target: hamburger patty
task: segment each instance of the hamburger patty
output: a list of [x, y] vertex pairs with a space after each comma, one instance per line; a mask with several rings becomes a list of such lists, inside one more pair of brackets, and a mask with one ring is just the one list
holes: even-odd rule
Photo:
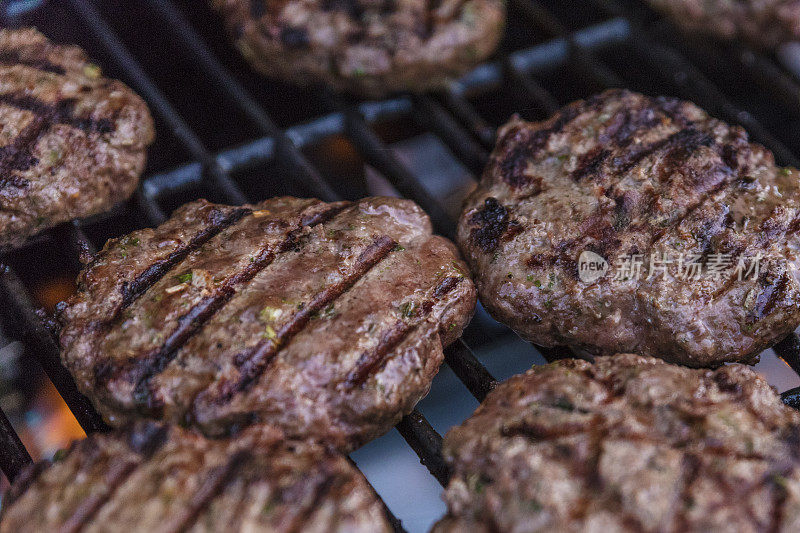
[[342, 456], [315, 445], [282, 442], [273, 434], [258, 434], [248, 431], [233, 440], [208, 440], [186, 430], [142, 421], [124, 431], [104, 435], [96, 434], [76, 443], [52, 464], [40, 463], [23, 472], [4, 498], [0, 533], [55, 531], [121, 531], [162, 532], [197, 531], [356, 532], [391, 531], [380, 502], [362, 475]]
[[761, 48], [771, 49], [789, 41], [800, 40], [800, 0], [648, 0], [653, 7], [665, 13], [679, 25], [691, 31], [702, 31], [723, 39], [743, 39]]
[[[500, 130], [498, 143], [478, 188], [468, 198], [459, 223], [458, 240], [475, 276], [481, 300], [491, 313], [530, 341], [544, 346], [571, 345], [599, 355], [630, 351], [692, 366], [718, 365], [726, 361], [757, 361], [758, 353], [793, 330], [800, 322], [796, 268], [800, 219], [797, 170], [776, 167], [771, 152], [750, 142], [744, 130], [713, 119], [693, 104], [669, 98], [653, 98], [617, 89], [567, 106], [546, 122], [530, 123], [515, 119]], [[607, 261], [605, 274], [594, 280], [588, 260]]]
[[426, 394], [443, 358], [443, 347], [458, 338], [475, 307], [475, 289], [452, 243], [431, 234], [429, 218], [411, 201], [383, 198], [326, 204], [317, 200], [274, 198], [254, 206], [230, 207], [199, 201], [182, 206], [165, 224], [110, 241], [80, 275], [78, 292], [60, 312], [62, 359], [80, 387], [113, 426], [141, 415], [197, 426], [213, 436], [256, 421], [276, 425], [290, 437], [318, 439], [348, 451], [387, 431]]
[[323, 82], [332, 88], [376, 97], [397, 91], [422, 91], [443, 86], [450, 78], [462, 75], [492, 53], [502, 36], [505, 17], [505, 6], [502, 0], [451, 0], [440, 2], [415, 0], [211, 0], [225, 18], [236, 45], [249, 62], [264, 74], [303, 85]]
[[145, 103], [121, 82], [102, 77], [98, 67], [90, 63], [79, 47], [54, 45], [34, 29], [16, 30], [0, 30], [0, 181], [0, 248], [21, 245], [32, 235], [65, 221], [99, 213], [128, 198], [135, 189], [145, 164], [145, 150], [154, 138], [153, 123]]
[[581, 360], [563, 360], [513, 377], [496, 389], [464, 424], [451, 430], [444, 439], [444, 453], [453, 473], [444, 497], [450, 513], [433, 531], [635, 531], [658, 532], [711, 531], [798, 531], [800, 527], [800, 414], [785, 406], [763, 378], [743, 365], [729, 365], [713, 371], [686, 368], [631, 354], [597, 358], [594, 364]]

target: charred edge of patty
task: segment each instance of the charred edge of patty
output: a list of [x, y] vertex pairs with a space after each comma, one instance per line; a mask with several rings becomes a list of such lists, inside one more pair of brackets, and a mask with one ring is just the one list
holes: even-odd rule
[[247, 390], [263, 373], [282, 348], [305, 327], [314, 315], [329, 305], [353, 286], [376, 265], [389, 255], [397, 244], [391, 237], [384, 236], [377, 239], [362, 252], [351, 270], [341, 281], [326, 288], [318, 293], [305, 305], [276, 333], [275, 338], [261, 340], [255, 347], [235, 356], [235, 363], [241, 368], [237, 381], [220, 383], [213, 394], [201, 394], [198, 399], [214, 404], [220, 404], [231, 400], [236, 394]]
[[288, 233], [282, 242], [275, 246], [263, 247], [245, 268], [228, 276], [222, 284], [178, 319], [178, 325], [167, 338], [162, 346], [136, 362], [133, 369], [133, 376], [136, 381], [133, 395], [135, 404], [146, 412], [159, 409], [162, 403], [154, 397], [150, 384], [152, 378], [164, 370], [176, 355], [178, 350], [205, 326], [208, 321], [237, 294], [237, 288], [253, 279], [256, 275], [273, 262], [277, 256], [290, 250], [296, 245], [297, 240], [304, 228], [320, 224], [330, 219], [345, 209], [346, 205], [337, 205], [313, 216], [301, 218], [297, 227]]
[[402, 343], [409, 333], [417, 327], [420, 321], [428, 316], [436, 303], [455, 288], [465, 278], [461, 277], [447, 277], [434, 288], [426, 299], [420, 304], [417, 313], [410, 318], [417, 319], [413, 322], [401, 319], [397, 321], [390, 329], [383, 334], [377, 346], [361, 354], [354, 367], [349, 372], [344, 381], [345, 388], [349, 390], [363, 385], [375, 371], [385, 364], [386, 358], [393, 349]]
[[470, 237], [474, 244], [486, 253], [493, 253], [499, 245], [501, 240], [509, 240], [523, 230], [522, 226], [510, 217], [508, 209], [504, 206], [494, 197], [488, 197], [484, 202], [484, 206], [470, 217], [469, 222], [473, 227], [470, 233]]

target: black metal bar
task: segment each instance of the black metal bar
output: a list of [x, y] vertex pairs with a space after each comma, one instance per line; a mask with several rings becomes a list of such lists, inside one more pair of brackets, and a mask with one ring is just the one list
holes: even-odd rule
[[5, 267], [0, 274], [0, 295], [4, 303], [11, 303], [12, 310], [23, 325], [26, 333], [26, 343], [33, 348], [36, 357], [45, 372], [85, 432], [106, 431], [108, 427], [93, 407], [90, 401], [79, 392], [70, 374], [61, 363], [57, 341], [50, 330], [37, 313], [21, 281], [9, 267]]
[[70, 5], [83, 21], [85, 25], [99, 40], [126, 75], [134, 89], [146, 99], [150, 107], [167, 123], [174, 134], [196, 159], [202, 163], [212, 181], [223, 193], [228, 201], [237, 204], [246, 203], [247, 199], [236, 183], [222, 170], [198, 137], [173, 107], [166, 97], [147, 74], [105, 21], [90, 0], [68, 0]]
[[446, 486], [449, 476], [449, 470], [441, 454], [442, 446], [442, 438], [432, 427], [422, 414], [415, 410], [408, 415], [404, 417], [396, 427], [399, 432], [419, 457], [421, 462], [437, 480], [442, 486]]
[[[370, 482], [364, 477], [365, 481], [380, 502], [383, 511], [392, 528], [395, 533], [407, 533], [401, 522], [392, 512]], [[358, 466], [352, 458], [348, 456], [347, 460], [353, 467], [358, 468]]]
[[796, 373], [800, 374], [800, 339], [797, 334], [792, 333], [773, 346], [774, 352], [792, 368]]
[[348, 134], [363, 157], [392, 183], [403, 196], [413, 199], [426, 211], [437, 231], [448, 238], [454, 238], [456, 230], [456, 223], [447, 214], [439, 202], [425, 190], [424, 186], [418, 180], [391, 152], [389, 148], [382, 143], [357, 110], [351, 108], [345, 111], [346, 129]]
[[475, 176], [480, 176], [488, 160], [488, 152], [465, 131], [461, 127], [455, 119], [440, 105], [427, 95], [414, 96], [414, 118], [427, 129], [433, 131]]
[[795, 409], [800, 409], [800, 386], [786, 391], [780, 394], [780, 396], [783, 403]]
[[11, 483], [25, 467], [32, 463], [32, 459], [4, 412], [0, 408], [0, 468]]
[[298, 150], [286, 135], [280, 131], [266, 112], [208, 48], [201, 38], [170, 0], [148, 0], [148, 5], [166, 21], [176, 37], [182, 40], [185, 46], [191, 50], [193, 58], [201, 65], [203, 69], [237, 104], [261, 130], [264, 134], [275, 136], [277, 143], [278, 151], [282, 156], [278, 160], [289, 164], [291, 170], [298, 179], [302, 180], [315, 196], [325, 201], [332, 201], [338, 197], [332, 188]]
[[445, 350], [445, 360], [448, 365], [476, 399], [481, 403], [488, 393], [492, 391], [497, 385], [497, 381], [491, 374], [478, 360], [462, 339], [459, 339]]
[[521, 99], [524, 109], [532, 106], [544, 116], [550, 116], [556, 112], [560, 107], [557, 100], [545, 89], [535, 82], [528, 72], [516, 67], [510, 61], [507, 69], [512, 82], [521, 89]]
[[446, 108], [463, 123], [467, 125], [470, 131], [480, 142], [485, 149], [490, 150], [493, 148], [495, 140], [495, 130], [479, 114], [475, 109], [462, 95], [458, 94], [452, 90], [447, 90], [441, 97]]
[[549, 362], [552, 362], [564, 359], [575, 358], [579, 356], [569, 348], [564, 346], [546, 347], [535, 345], [535, 349]]
[[604, 88], [613, 87], [619, 87], [623, 85], [622, 80], [602, 63], [594, 57], [590, 49], [582, 46], [581, 42], [577, 41], [573, 33], [568, 32], [558, 20], [536, 1], [512, 0], [511, 4], [517, 9], [532, 23], [546, 28], [555, 36], [560, 36], [566, 40], [568, 44], [570, 57], [576, 68], [588, 77], [592, 78], [597, 84]]

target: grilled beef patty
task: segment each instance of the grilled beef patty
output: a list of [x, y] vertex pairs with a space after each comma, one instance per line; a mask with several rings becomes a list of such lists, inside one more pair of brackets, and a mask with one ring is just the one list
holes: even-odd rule
[[141, 415], [197, 426], [212, 436], [255, 422], [274, 424], [291, 437], [318, 439], [348, 451], [387, 431], [425, 395], [442, 361], [443, 347], [459, 337], [475, 306], [475, 289], [452, 243], [431, 234], [429, 218], [411, 201], [383, 198], [328, 204], [315, 200], [276, 197], [255, 206], [231, 207], [199, 201], [183, 206], [165, 224], [110, 241], [79, 276], [79, 293], [61, 310], [63, 359], [79, 386], [113, 426]]
[[104, 435], [96, 434], [76, 443], [52, 464], [40, 463], [23, 472], [4, 498], [0, 532], [85, 531], [121, 531], [162, 532], [195, 531], [356, 532], [391, 532], [381, 503], [362, 475], [343, 456], [312, 444], [284, 443], [274, 433], [247, 431], [233, 440], [208, 440], [191, 432], [150, 422], [140, 422], [124, 431]]
[[502, 0], [450, 0], [438, 3], [425, 0], [211, 0], [224, 16], [238, 48], [253, 66], [266, 75], [304, 85], [324, 83], [335, 89], [376, 97], [397, 91], [422, 91], [443, 86], [450, 78], [463, 74], [491, 54], [502, 36], [506, 10]]
[[743, 39], [760, 48], [771, 49], [789, 41], [800, 40], [800, 0], [647, 0], [653, 7], [665, 13], [679, 25], [691, 31], [702, 31], [726, 40]]
[[[693, 366], [716, 365], [726, 361], [755, 361], [759, 353], [800, 324], [796, 267], [800, 219], [797, 170], [776, 167], [770, 151], [749, 142], [745, 131], [714, 119], [691, 103], [615, 90], [567, 106], [546, 122], [529, 123], [514, 119], [499, 131], [499, 141], [479, 186], [467, 200], [459, 225], [458, 240], [476, 279], [482, 303], [497, 318], [529, 340], [545, 346], [572, 345], [600, 355], [631, 351]], [[604, 276], [594, 279], [582, 257], [608, 263]]]
[[597, 358], [594, 364], [581, 360], [564, 360], [542, 367], [536, 367], [501, 384], [464, 424], [451, 430], [444, 439], [444, 453], [453, 473], [445, 494], [449, 515], [433, 529], [439, 531], [638, 531], [655, 532], [714, 531], [797, 531], [800, 526], [800, 414], [782, 404], [777, 394], [762, 377], [743, 365], [729, 365], [713, 371], [678, 367], [653, 358], [626, 354]]
[[34, 29], [17, 30], [0, 30], [0, 185], [0, 248], [22, 245], [32, 235], [65, 221], [100, 213], [128, 197], [134, 190], [145, 164], [145, 148], [154, 139], [153, 123], [145, 103], [121, 82], [102, 77], [98, 67], [90, 63], [79, 47], [54, 45]]

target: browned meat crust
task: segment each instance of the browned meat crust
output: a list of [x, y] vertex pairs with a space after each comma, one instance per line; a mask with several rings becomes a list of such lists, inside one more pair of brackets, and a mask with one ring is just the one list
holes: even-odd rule
[[475, 289], [452, 243], [432, 235], [428, 217], [411, 201], [382, 198], [328, 204], [315, 200], [276, 197], [255, 206], [229, 207], [199, 201], [180, 208], [166, 224], [110, 241], [81, 274], [78, 293], [61, 313], [63, 360], [81, 389], [113, 426], [142, 415], [197, 426], [214, 435], [255, 422], [274, 424], [291, 437], [318, 439], [348, 451], [387, 431], [425, 395], [442, 361], [444, 347], [460, 335], [475, 306]]
[[702, 31], [726, 40], [741, 39], [761, 48], [772, 49], [783, 43], [800, 39], [800, 1], [794, 0], [648, 0], [653, 7], [667, 14], [679, 25], [691, 31]]
[[211, 0], [224, 16], [238, 48], [256, 69], [267, 75], [301, 84], [324, 83], [335, 89], [376, 97], [398, 91], [422, 91], [443, 86], [450, 78], [463, 74], [491, 54], [502, 36], [505, 17], [504, 1], [498, 0], [449, 0], [438, 2], [423, 0], [305, 0], [288, 2], [284, 0]]
[[32, 235], [62, 222], [103, 212], [131, 195], [145, 164], [145, 150], [154, 138], [153, 122], [145, 103], [121, 82], [102, 77], [98, 67], [90, 63], [79, 47], [54, 45], [34, 29], [0, 30], [0, 185], [0, 248], [21, 245]]
[[564, 360], [517, 375], [493, 391], [467, 421], [445, 435], [444, 452], [453, 474], [444, 496], [450, 513], [433, 531], [585, 531], [656, 532], [797, 531], [800, 526], [800, 414], [782, 404], [777, 394], [760, 375], [741, 365], [726, 366], [714, 371], [674, 366], [652, 358], [627, 354], [598, 358], [594, 364], [579, 360]]
[[56, 531], [109, 531], [170, 532], [186, 531], [357, 532], [391, 532], [380, 502], [362, 475], [342, 456], [311, 444], [284, 443], [273, 433], [248, 431], [232, 440], [209, 440], [187, 431], [150, 422], [141, 422], [123, 431], [106, 435], [96, 434], [76, 443], [52, 465], [38, 464], [23, 474], [4, 499], [0, 533]]
[[[458, 242], [475, 274], [481, 301], [493, 315], [531, 341], [545, 346], [572, 345], [597, 353], [635, 352], [693, 366], [717, 365], [727, 361], [747, 362], [800, 324], [797, 275], [800, 216], [797, 170], [776, 168], [771, 152], [748, 141], [745, 131], [713, 119], [691, 103], [615, 90], [569, 105], [547, 121], [538, 124], [514, 120], [501, 129], [498, 143], [480, 185], [467, 200], [458, 229]], [[579, 257], [586, 251], [601, 255], [610, 265], [606, 275], [593, 281], [579, 275]], [[633, 272], [631, 258], [642, 263], [641, 273]]]

